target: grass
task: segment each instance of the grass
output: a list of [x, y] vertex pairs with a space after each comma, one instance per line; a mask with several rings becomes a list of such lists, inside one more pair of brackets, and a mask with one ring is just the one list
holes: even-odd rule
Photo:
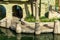
[[25, 21], [30, 22], [35, 22], [35, 17], [34, 17], [31, 15], [27, 17], [26, 16]]
[[[44, 17], [40, 17], [40, 21], [43, 22], [54, 22], [55, 20], [59, 20], [60, 22], [60, 18], [57, 18], [49, 19], [43, 16]], [[34, 17], [30, 16], [31, 17], [27, 17], [26, 16], [25, 21], [30, 22], [35, 22], [36, 21]]]
[[49, 19], [45, 17], [40, 17], [40, 21], [43, 22], [54, 22], [56, 20], [60, 20], [60, 18], [57, 18]]

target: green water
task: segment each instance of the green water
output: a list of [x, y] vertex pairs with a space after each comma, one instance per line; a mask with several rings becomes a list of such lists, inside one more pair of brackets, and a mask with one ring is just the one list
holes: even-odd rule
[[43, 33], [39, 35], [35, 36], [37, 35], [29, 34], [17, 34], [14, 32], [8, 29], [0, 28], [0, 40], [60, 40], [60, 35], [53, 35], [53, 33]]

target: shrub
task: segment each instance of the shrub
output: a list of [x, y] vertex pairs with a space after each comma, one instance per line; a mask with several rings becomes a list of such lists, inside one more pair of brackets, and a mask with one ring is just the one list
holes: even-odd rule
[[47, 17], [44, 16], [40, 17], [40, 19], [47, 19], [45, 18]]
[[31, 22], [35, 22], [35, 17], [34, 17], [31, 15], [27, 17], [26, 16], [25, 21]]
[[[54, 22], [55, 20], [59, 20], [60, 22], [60, 18], [57, 18], [49, 19], [44, 16], [42, 16], [41, 18], [40, 16], [40, 21], [43, 22]], [[30, 16], [25, 18], [25, 21], [30, 22], [35, 22], [36, 21], [35, 18], [36, 17], [34, 17], [30, 15]]]
[[57, 18], [50, 19], [46, 18], [45, 19], [41, 19], [41, 22], [54, 22], [56, 20], [60, 20]]

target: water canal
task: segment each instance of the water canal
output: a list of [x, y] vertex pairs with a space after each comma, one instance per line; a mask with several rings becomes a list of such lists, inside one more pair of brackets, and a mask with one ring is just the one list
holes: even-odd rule
[[53, 35], [53, 33], [43, 33], [39, 35], [35, 36], [34, 34], [17, 34], [14, 32], [8, 29], [0, 28], [0, 40], [60, 40], [60, 35]]

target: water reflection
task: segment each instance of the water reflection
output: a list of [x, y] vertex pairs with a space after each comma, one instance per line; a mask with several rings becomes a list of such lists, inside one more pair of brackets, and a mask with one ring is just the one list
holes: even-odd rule
[[34, 40], [40, 40], [40, 35], [36, 36], [34, 36]]
[[17, 36], [16, 34], [17, 40], [21, 40], [21, 34], [17, 34]]
[[8, 29], [0, 28], [0, 40], [60, 40], [60, 35], [53, 35], [53, 33], [43, 33], [39, 35], [27, 34], [17, 34], [14, 32]]
[[53, 33], [43, 33], [37, 36], [35, 36], [35, 40], [54, 40], [53, 35]]
[[8, 29], [0, 28], [0, 35], [3, 35], [1, 36], [0, 36], [0, 40], [34, 40], [33, 37], [34, 39], [34, 35], [30, 34], [17, 34], [14, 32]]
[[54, 35], [54, 40], [60, 40], [60, 35]]

